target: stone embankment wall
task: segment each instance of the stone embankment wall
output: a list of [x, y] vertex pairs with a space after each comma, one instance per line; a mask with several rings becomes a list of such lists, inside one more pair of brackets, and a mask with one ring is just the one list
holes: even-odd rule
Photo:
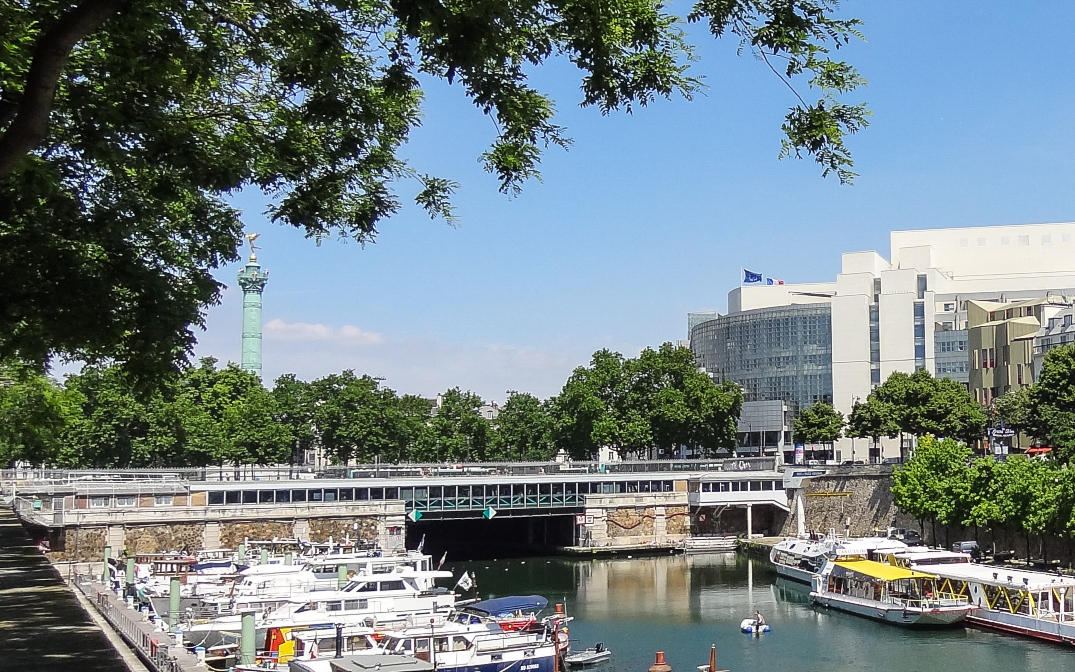
[[[841, 534], [848, 532], [853, 536], [867, 535], [877, 528], [898, 527], [919, 527], [914, 520], [898, 511], [894, 504], [891, 489], [892, 482], [890, 474], [853, 475], [847, 474], [836, 474], [812, 479], [804, 484], [805, 527], [809, 531], [818, 531], [825, 533], [832, 528]], [[796, 533], [797, 524], [794, 513], [794, 502], [791, 502], [793, 512], [787, 517], [779, 534], [790, 537]]]
[[125, 551], [129, 555], [178, 551], [193, 551], [210, 547], [235, 548], [245, 540], [269, 540], [275, 538], [295, 538], [318, 542], [333, 539], [379, 539], [380, 520], [373, 516], [356, 516], [343, 518], [318, 518], [295, 520], [261, 520], [209, 523], [214, 528], [210, 531], [206, 523], [186, 523], [69, 528], [53, 533], [49, 538], [52, 550], [48, 555], [53, 562], [73, 561], [84, 562], [98, 561], [102, 558], [105, 546], [112, 545], [114, 557], [118, 557]]

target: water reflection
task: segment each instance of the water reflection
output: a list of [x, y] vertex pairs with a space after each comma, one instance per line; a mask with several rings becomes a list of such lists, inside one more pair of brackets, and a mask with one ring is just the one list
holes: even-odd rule
[[[1067, 648], [975, 630], [914, 631], [878, 623], [847, 614], [814, 609], [809, 603], [807, 586], [778, 578], [766, 561], [752, 561], [729, 553], [622, 559], [569, 560], [560, 558], [539, 558], [472, 563], [483, 597], [536, 593], [566, 604], [576, 619], [571, 628], [572, 641], [583, 648], [601, 640], [613, 650], [613, 661], [595, 672], [645, 672], [658, 649], [666, 651], [670, 663], [676, 672], [694, 672], [695, 666], [706, 663], [710, 644], [718, 645], [718, 666], [738, 672], [785, 669], [796, 672], [832, 672], [873, 669], [903, 672], [930, 670], [942, 665], [983, 672], [1075, 669], [1075, 652]], [[774, 631], [758, 637], [738, 633], [738, 623], [756, 609], [761, 611]]]

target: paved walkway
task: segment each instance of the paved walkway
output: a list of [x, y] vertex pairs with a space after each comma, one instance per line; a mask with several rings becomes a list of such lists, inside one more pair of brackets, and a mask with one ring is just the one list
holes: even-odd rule
[[0, 654], [0, 669], [25, 672], [68, 670], [82, 672], [127, 672], [128, 668], [99, 627], [91, 619], [56, 571], [36, 548], [12, 510], [0, 504], [0, 640], [3, 644]]

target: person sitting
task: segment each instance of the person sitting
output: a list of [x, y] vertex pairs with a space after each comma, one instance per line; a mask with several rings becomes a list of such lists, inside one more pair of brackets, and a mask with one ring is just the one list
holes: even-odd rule
[[604, 647], [603, 643], [598, 642], [595, 646], [595, 652], [599, 653], [603, 651]]

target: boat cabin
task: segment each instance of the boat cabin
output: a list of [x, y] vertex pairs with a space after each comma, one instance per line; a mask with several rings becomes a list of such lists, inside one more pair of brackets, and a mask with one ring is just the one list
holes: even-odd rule
[[913, 607], [924, 607], [941, 600], [936, 576], [901, 567], [865, 560], [841, 560], [834, 562], [831, 570], [828, 574], [825, 590], [830, 593], [890, 604], [895, 604]]

